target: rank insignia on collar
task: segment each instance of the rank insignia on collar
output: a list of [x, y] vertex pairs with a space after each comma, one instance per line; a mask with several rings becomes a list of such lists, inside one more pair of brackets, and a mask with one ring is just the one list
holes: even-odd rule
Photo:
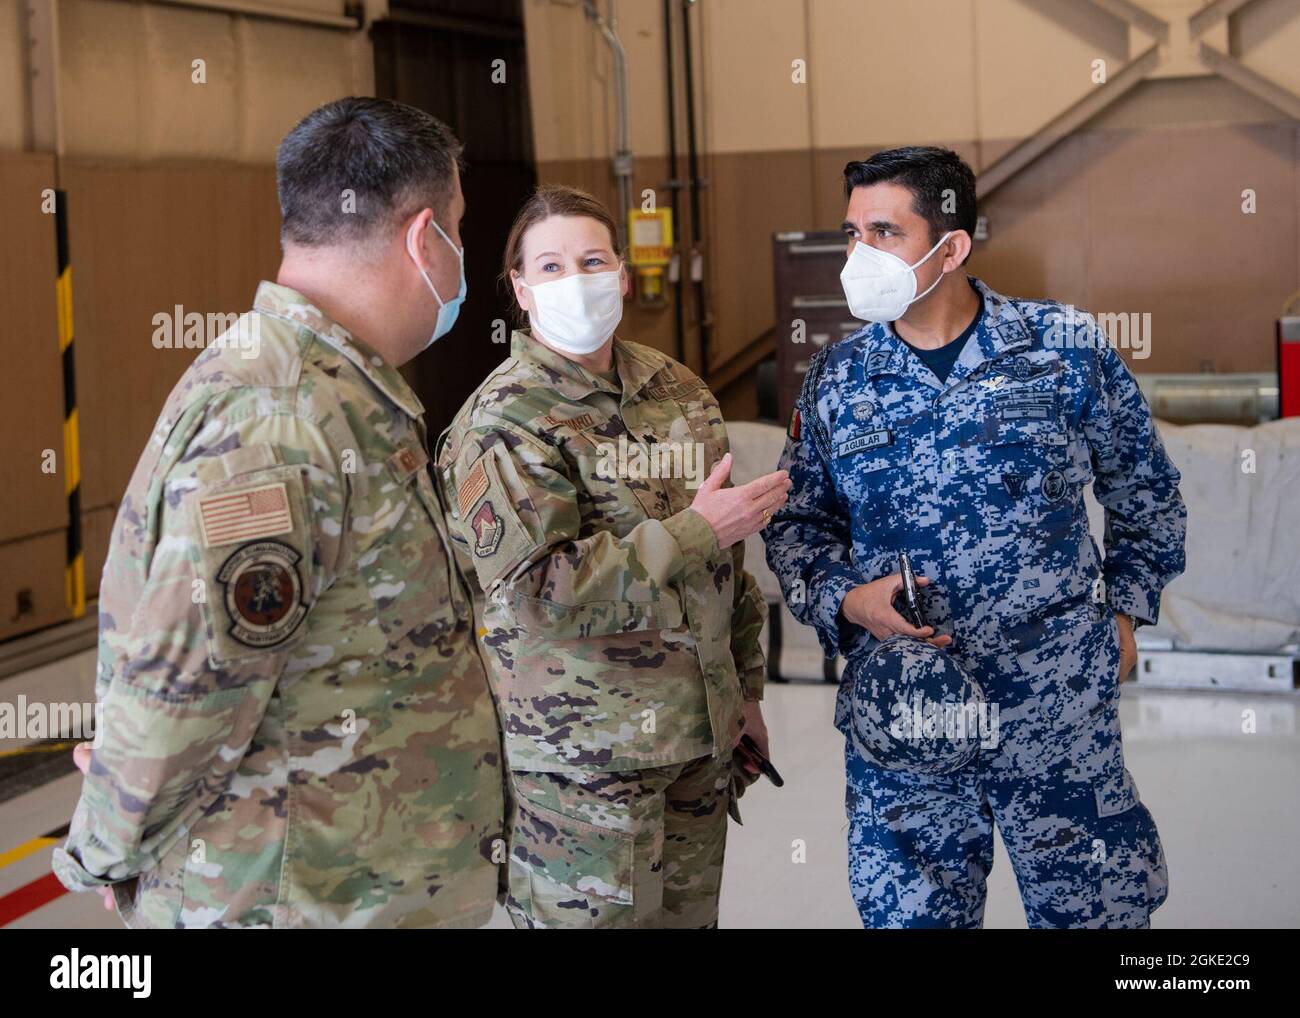
[[875, 351], [869, 355], [866, 364], [866, 371], [869, 373], [877, 373], [882, 372], [887, 369], [892, 360], [893, 354], [889, 351]]
[[801, 421], [800, 410], [796, 407], [791, 416], [787, 432], [788, 437], [793, 440], [798, 441], [800, 437], [801, 427]]

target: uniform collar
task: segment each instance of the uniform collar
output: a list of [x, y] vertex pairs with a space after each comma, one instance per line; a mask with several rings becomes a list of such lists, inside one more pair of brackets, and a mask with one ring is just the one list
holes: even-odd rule
[[273, 282], [261, 281], [254, 300], [254, 311], [283, 319], [306, 328], [355, 366], [387, 399], [413, 418], [420, 418], [425, 411], [422, 403], [398, 370], [293, 289]]
[[1033, 335], [1013, 302], [973, 276], [968, 277], [983, 302], [981, 317], [974, 334], [963, 350], [946, 381], [942, 384], [886, 323], [871, 323], [861, 334], [866, 378], [871, 378], [890, 373], [905, 374], [924, 384], [945, 391], [972, 374], [987, 361], [1032, 344]]
[[613, 347], [613, 363], [617, 370], [621, 391], [613, 384], [535, 339], [527, 331], [515, 330], [512, 335], [511, 354], [515, 359], [541, 369], [546, 376], [550, 387], [567, 399], [582, 400], [599, 391], [621, 396], [621, 403], [626, 404], [653, 378], [660, 368], [631, 345], [615, 337]]

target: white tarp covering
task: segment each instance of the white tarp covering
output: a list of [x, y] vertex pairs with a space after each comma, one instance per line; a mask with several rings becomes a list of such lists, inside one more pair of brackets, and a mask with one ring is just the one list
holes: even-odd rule
[[[1300, 642], [1300, 419], [1287, 419], [1250, 428], [1224, 425], [1158, 425], [1169, 455], [1182, 474], [1181, 490], [1189, 511], [1185, 573], [1166, 588], [1162, 602], [1160, 625], [1139, 635], [1169, 639], [1176, 648], [1271, 652]], [[1089, 495], [1089, 510], [1093, 531], [1101, 548], [1101, 511]]]

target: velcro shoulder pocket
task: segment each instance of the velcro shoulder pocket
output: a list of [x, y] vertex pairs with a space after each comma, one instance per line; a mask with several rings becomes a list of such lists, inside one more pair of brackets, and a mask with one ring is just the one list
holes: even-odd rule
[[[191, 498], [191, 525], [197, 582], [190, 594], [200, 605], [205, 626], [209, 660], [216, 666], [280, 651], [301, 640], [313, 588], [314, 559], [304, 477], [300, 466], [278, 465], [225, 476], [208, 466]], [[259, 455], [252, 462], [266, 462]]]
[[456, 477], [455, 494], [456, 515], [460, 531], [483, 590], [489, 592], [492, 586], [523, 560], [535, 545], [521, 522], [510, 495], [502, 482], [495, 455], [490, 449]]

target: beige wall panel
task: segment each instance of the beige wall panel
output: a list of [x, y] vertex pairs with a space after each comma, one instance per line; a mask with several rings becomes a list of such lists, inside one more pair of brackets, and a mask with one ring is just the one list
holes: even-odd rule
[[239, 19], [236, 24], [241, 56], [245, 110], [238, 158], [255, 162], [273, 162], [280, 139], [302, 117], [321, 104], [356, 92], [356, 52], [348, 33], [277, 23]]
[[[847, 202], [843, 190], [843, 170], [848, 161], [866, 159], [876, 152], [883, 150], [882, 146], [855, 147], [818, 149], [815, 153], [813, 167], [814, 221], [809, 227], [817, 229], [838, 229], [842, 223]], [[932, 143], [952, 149], [972, 167], [976, 166], [978, 147], [973, 142], [938, 139]]]
[[[595, 25], [584, 16], [580, 5], [551, 4], [545, 0], [525, 0], [524, 9], [529, 69], [530, 100], [537, 157], [540, 163], [611, 157], [616, 143], [616, 107], [611, 53]], [[626, 51], [629, 92], [631, 146], [636, 159], [664, 154], [667, 150], [667, 93], [661, 5], [653, 2], [623, 3], [618, 6], [618, 33]]]
[[611, 151], [614, 126], [608, 51], [578, 5], [551, 4], [548, 0], [524, 0], [525, 36], [527, 49], [531, 112], [537, 163], [608, 157]]
[[[811, 52], [810, 79], [813, 90], [813, 143], [818, 147], [890, 146], [931, 142], [938, 138], [976, 138], [972, 0], [912, 0], [904, 5], [893, 0], [815, 0], [811, 4]], [[762, 145], [751, 141], [747, 148], [790, 147], [800, 140], [793, 134], [782, 140], [783, 133], [768, 120]], [[791, 34], [791, 44], [801, 36]]]
[[708, 192], [710, 236], [714, 238], [707, 263], [711, 305], [715, 322], [711, 359], [713, 367], [735, 355], [773, 326], [775, 311], [773, 285], [772, 235], [775, 231], [806, 228], [813, 218], [808, 151], [779, 152], [764, 151], [760, 153], [713, 154], [708, 171], [713, 182]]
[[[1093, 136], [1087, 157], [1091, 187], [1093, 311], [1152, 312], [1152, 356], [1135, 367], [1145, 371], [1195, 371], [1203, 362], [1220, 372], [1262, 371], [1274, 368], [1274, 320], [1300, 275], [1295, 238], [1299, 224], [1294, 187], [1296, 132], [1295, 125], [1252, 125], [1244, 127], [1132, 133], [1108, 132]], [[1241, 191], [1253, 187], [1258, 197], [1258, 213], [1243, 215]]]
[[1300, 4], [1292, 0], [1256, 0], [1233, 17], [1234, 38], [1239, 58], [1252, 69], [1294, 92], [1300, 93]]
[[[0, 153], [0, 222], [4, 223], [5, 242], [0, 247], [0, 302], [5, 318], [2, 345], [6, 399], [0, 400], [0, 491], [4, 492], [4, 508], [0, 518], [0, 542], [65, 526], [67, 519], [65, 459], [63, 449], [63, 387], [56, 312], [56, 237], [54, 215], [41, 213], [41, 190], [53, 186], [53, 158], [46, 154]], [[44, 450], [55, 450], [57, 472], [49, 475], [41, 471]]]
[[65, 147], [68, 154], [91, 153], [108, 156], [134, 157], [146, 151], [148, 105], [145, 96], [148, 69], [144, 5], [88, 0], [60, 0], [60, 85]]
[[1128, 94], [1098, 115], [1087, 126], [1089, 130], [1126, 130], [1255, 123], [1287, 121], [1287, 117], [1273, 106], [1216, 75], [1198, 78], [1156, 79], [1140, 83]]
[[1000, 292], [1019, 297], [1048, 297], [1089, 309], [1092, 302], [1089, 286], [1090, 202], [1086, 144], [1081, 135], [1067, 139], [997, 191], [980, 209], [989, 219], [990, 241], [977, 243], [966, 268]]
[[[736, 153], [803, 148], [810, 146], [809, 89], [817, 89], [822, 68], [812, 60], [805, 30], [805, 5], [797, 0], [716, 0], [699, 6], [699, 38], [704, 49], [703, 72], [696, 80], [704, 110], [706, 148], [715, 153]], [[807, 85], [792, 82], [792, 60], [807, 61]]]
[[1027, 137], [1098, 86], [1092, 82], [1092, 61], [1106, 59], [1108, 74], [1113, 75], [1127, 62], [1127, 33], [1124, 23], [1090, 4], [1069, 0], [975, 0], [975, 31], [979, 130], [975, 132], [949, 132], [960, 137], [1022, 138]]
[[[63, 0], [61, 8], [61, 81], [66, 150], [69, 154], [131, 158], [216, 158], [271, 163], [282, 135], [307, 112], [330, 99], [373, 90], [373, 70], [369, 42], [363, 34], [155, 5], [85, 0]], [[193, 60], [206, 60], [206, 84], [191, 81]]]
[[[66, 620], [70, 616], [65, 593], [66, 537], [61, 531], [0, 545], [0, 640]], [[27, 605], [26, 609], [19, 613], [19, 603]]]
[[64, 168], [64, 186], [69, 190], [77, 345], [77, 368], [82, 425], [83, 506], [88, 510], [117, 503], [171, 386], [198, 353], [194, 350], [153, 348], [154, 314], [171, 312], [178, 303], [187, 311], [231, 313], [249, 308], [258, 279], [274, 276], [278, 260], [278, 220], [272, 168], [221, 164], [186, 166], [103, 164], [87, 160], [69, 160]]
[[[667, 150], [667, 93], [662, 11], [661, 4], [653, 2], [626, 2], [618, 3], [619, 32], [627, 57], [632, 149], [637, 158], [664, 155]], [[599, 84], [609, 89], [612, 103], [613, 83], [611, 74], [607, 85]], [[613, 146], [614, 128], [611, 122], [610, 137]]]
[[27, 101], [25, 82], [24, 50], [25, 46], [20, 0], [0, 0], [0, 150], [15, 150], [23, 147]]
[[84, 565], [85, 594], [88, 600], [97, 597], [104, 564], [110, 541], [112, 528], [116, 517], [116, 508], [110, 506], [82, 514], [82, 542]]
[[[190, 157], [235, 158], [243, 98], [235, 33], [236, 19], [222, 14], [146, 5], [144, 9], [145, 46], [148, 57], [142, 78], [144, 148], [139, 154], [146, 158]], [[205, 83], [193, 82], [194, 62], [202, 59]]]

